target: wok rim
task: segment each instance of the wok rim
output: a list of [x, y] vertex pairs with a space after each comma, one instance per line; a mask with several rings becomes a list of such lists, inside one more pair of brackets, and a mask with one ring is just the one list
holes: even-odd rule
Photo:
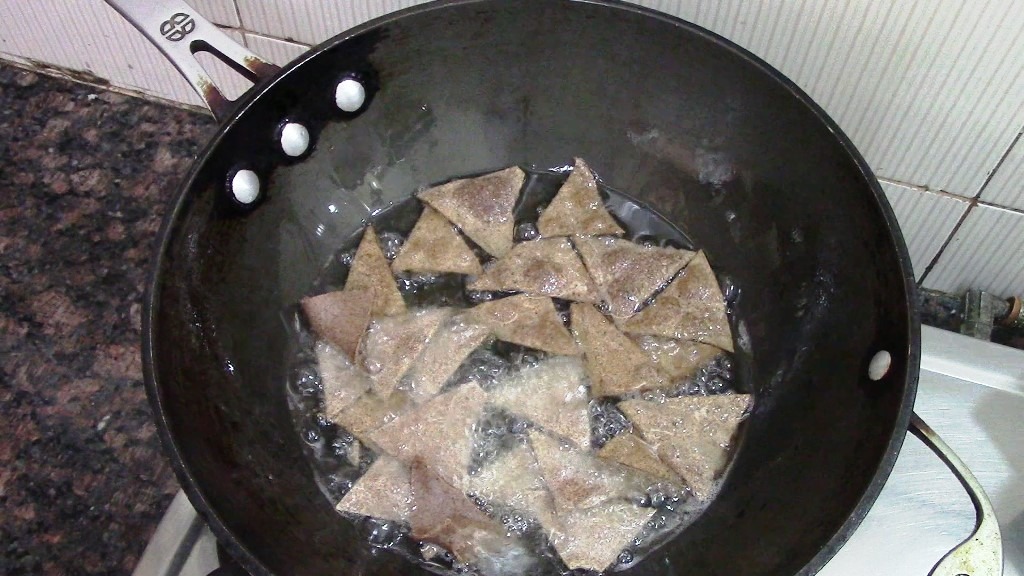
[[[160, 394], [159, 376], [155, 369], [156, 327], [159, 306], [156, 300], [161, 283], [166, 251], [202, 168], [220, 145], [227, 132], [244, 119], [249, 108], [280, 82], [285, 82], [291, 71], [318, 57], [321, 53], [368, 31], [410, 15], [446, 9], [451, 6], [492, 2], [496, 0], [437, 0], [386, 14], [344, 31], [315, 46], [283, 67], [277, 74], [251, 88], [238, 99], [232, 112], [219, 126], [216, 132], [193, 163], [162, 221], [143, 297], [142, 332], [142, 355], [144, 384], [165, 455], [169, 459], [180, 486], [199, 515], [210, 528], [217, 540], [242, 567], [253, 576], [275, 576], [231, 531], [216, 512], [184, 460], [181, 449], [173, 436]], [[626, 11], [662, 21], [709, 40], [767, 74], [804, 106], [830, 131], [853, 162], [873, 194], [894, 247], [902, 275], [908, 315], [905, 387], [898, 416], [889, 437], [886, 450], [868, 486], [837, 531], [795, 576], [811, 576], [826, 565], [850, 538], [876, 501], [895, 464], [908, 430], [918, 387], [921, 351], [920, 315], [917, 305], [917, 286], [909, 253], [896, 217], [873, 171], [849, 138], [829, 115], [805, 92], [781, 72], [753, 53], [730, 40], [696, 24], [653, 9], [616, 0], [566, 0], [570, 2]]]

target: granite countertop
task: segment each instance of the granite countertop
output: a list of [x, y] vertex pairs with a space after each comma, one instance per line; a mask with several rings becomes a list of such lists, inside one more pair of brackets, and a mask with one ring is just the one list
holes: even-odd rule
[[0, 65], [0, 355], [0, 574], [129, 574], [178, 486], [162, 453], [142, 382], [140, 344], [141, 296], [161, 218], [188, 166], [216, 127], [210, 117]]

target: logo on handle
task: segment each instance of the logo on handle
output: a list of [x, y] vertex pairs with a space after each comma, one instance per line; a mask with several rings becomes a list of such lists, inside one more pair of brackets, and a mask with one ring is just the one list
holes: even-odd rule
[[160, 33], [168, 40], [174, 42], [180, 41], [195, 29], [195, 20], [188, 14], [179, 12], [170, 17], [169, 19], [161, 23], [160, 28]]

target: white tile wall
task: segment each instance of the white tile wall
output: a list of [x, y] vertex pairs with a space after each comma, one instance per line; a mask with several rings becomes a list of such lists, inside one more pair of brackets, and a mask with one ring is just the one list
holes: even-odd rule
[[237, 0], [243, 25], [246, 29], [266, 35], [309, 44], [316, 44], [360, 23], [396, 10], [424, 2], [426, 0], [349, 0], [326, 2], [319, 0]]
[[949, 194], [940, 194], [891, 182], [881, 181], [882, 187], [897, 217], [910, 253], [916, 277], [919, 281], [923, 274], [970, 205], [968, 200]]
[[308, 45], [290, 42], [247, 32], [245, 35], [247, 45], [252, 51], [273, 63], [282, 66], [286, 64], [309, 49]]
[[[983, 204], [973, 209], [926, 279], [924, 284], [950, 286], [964, 282], [1022, 292], [1024, 285], [994, 250], [1024, 238], [1024, 224], [1018, 216], [1005, 216], [998, 234], [977, 222], [1001, 211], [986, 204], [1024, 209], [1024, 141], [1009, 149], [1024, 125], [1024, 0], [905, 0], [898, 2], [862, 0], [632, 0], [703, 25], [753, 51], [796, 81], [837, 120], [879, 174], [905, 232], [919, 275], [934, 260], [970, 203], [952, 197], [981, 198]], [[47, 63], [74, 70], [86, 70], [117, 87], [192, 105], [201, 104], [187, 84], [138, 33], [100, 0], [5, 0], [0, 3], [0, 58]], [[199, 12], [236, 33], [255, 51], [282, 65], [312, 45], [363, 21], [424, 0], [192, 0]], [[970, 272], [957, 277], [957, 255], [971, 253]], [[238, 79], [230, 79], [228, 93], [243, 89]], [[981, 237], [977, 250], [968, 245]]]
[[1019, 137], [981, 194], [981, 199], [990, 203], [1007, 206], [1018, 209], [1024, 210], [1024, 137]]
[[924, 279], [924, 286], [939, 290], [960, 292], [968, 288], [979, 288], [1000, 295], [1020, 295], [1024, 285], [1024, 213], [986, 205], [978, 205], [971, 210], [964, 222], [940, 257], [935, 267]]
[[1014, 0], [927, 0], [887, 2], [872, 0], [821, 1], [811, 0], [639, 0], [641, 4], [667, 11], [717, 32], [758, 54], [805, 89], [844, 129], [880, 176], [973, 197], [1024, 121], [1024, 3]]
[[201, 101], [190, 86], [150, 43], [140, 33], [104, 2], [97, 0], [5, 0], [0, 3], [0, 57], [21, 62], [36, 61], [75, 71], [85, 71], [120, 87], [191, 105], [201, 105]]
[[221, 26], [230, 27], [240, 27], [240, 21], [237, 8], [235, 4], [234, 0], [187, 0], [189, 4], [193, 7], [202, 15], [212, 22]]

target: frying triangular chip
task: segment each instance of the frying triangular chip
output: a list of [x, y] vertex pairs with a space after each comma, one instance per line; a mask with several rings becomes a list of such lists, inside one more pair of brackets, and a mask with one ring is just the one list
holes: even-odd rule
[[476, 385], [471, 383], [437, 396], [416, 409], [401, 416], [370, 434], [374, 447], [410, 465], [416, 458], [422, 458], [447, 482], [455, 486], [464, 486], [468, 473], [473, 441], [473, 426], [482, 414], [486, 394]]
[[301, 306], [314, 332], [342, 352], [351, 360], [355, 358], [358, 345], [370, 321], [373, 298], [372, 291], [362, 289], [344, 290], [301, 299]]
[[371, 441], [370, 433], [393, 420], [410, 409], [414, 404], [407, 394], [401, 391], [395, 391], [386, 398], [381, 398], [371, 391], [364, 394], [357, 400], [336, 414], [333, 421], [342, 427], [365, 444], [376, 450]]
[[556, 354], [569, 355], [579, 355], [580, 351], [571, 335], [562, 323], [551, 299], [522, 294], [483, 303], [471, 309], [470, 313], [473, 320], [487, 326], [499, 340], [521, 345]]
[[560, 515], [575, 509], [590, 508], [611, 500], [642, 497], [657, 481], [639, 472], [610, 461], [598, 458], [586, 452], [572, 447], [544, 433], [534, 430], [528, 435], [542, 476], [552, 495], [556, 510]]
[[489, 329], [474, 322], [468, 321], [465, 314], [454, 317], [440, 326], [431, 337], [427, 345], [409, 370], [407, 380], [411, 396], [416, 402], [421, 403], [435, 396], [452, 376], [467, 357], [491, 335]]
[[404, 313], [406, 309], [404, 302], [392, 275], [391, 269], [378, 241], [375, 228], [371, 224], [365, 230], [349, 270], [344, 291], [366, 290], [374, 294], [371, 316], [390, 316]]
[[407, 467], [393, 458], [381, 454], [337, 504], [336, 510], [398, 522], [408, 522], [412, 498], [410, 483], [410, 474]]
[[524, 419], [529, 420], [549, 432], [563, 437], [580, 448], [587, 449], [590, 445], [590, 433], [589, 400], [585, 381], [586, 377], [582, 361], [574, 357], [553, 357], [545, 360], [535, 366], [523, 369], [500, 380], [487, 398], [490, 403]]
[[625, 319], [633, 315], [645, 300], [666, 283], [694, 257], [694, 253], [686, 250], [653, 246], [645, 246], [620, 238], [592, 238], [576, 236], [572, 239], [588, 270], [604, 295], [612, 317], [617, 320]]
[[642, 508], [627, 502], [608, 502], [602, 505], [588, 509], [571, 511], [559, 517], [559, 523], [550, 536], [551, 543], [570, 570], [585, 569], [600, 572], [609, 567], [645, 525], [655, 512], [655, 508]]
[[420, 192], [419, 198], [461, 229], [463, 233], [491, 255], [501, 257], [512, 247], [514, 223], [513, 210], [526, 176], [517, 166], [503, 170], [475, 178], [457, 180]]
[[583, 302], [597, 303], [599, 299], [596, 287], [580, 260], [566, 238], [550, 238], [517, 243], [507, 255], [486, 268], [484, 274], [467, 286], [469, 290], [490, 291], [516, 291], [534, 295], [547, 296]]
[[528, 446], [517, 444], [514, 448], [500, 455], [477, 475], [469, 477], [466, 490], [487, 501], [508, 506], [535, 519], [548, 530], [553, 526], [554, 514], [554, 506], [552, 498], [540, 474], [533, 452]]
[[701, 368], [709, 364], [714, 358], [723, 353], [721, 349], [708, 344], [649, 335], [635, 335], [631, 338], [640, 348], [649, 354], [655, 365], [670, 377], [677, 382], [693, 375]]
[[726, 304], [717, 280], [702, 250], [693, 259], [680, 275], [646, 308], [625, 322], [623, 326], [624, 330], [631, 333], [659, 335], [684, 340], [693, 340], [713, 345], [730, 352], [734, 351], [731, 331], [726, 314]]
[[450, 316], [451, 310], [447, 308], [434, 308], [393, 317], [380, 318], [372, 322], [361, 349], [362, 364], [371, 377], [374, 392], [381, 397], [387, 397], [394, 389], [413, 362], [427, 345], [429, 340], [440, 324]]
[[646, 473], [655, 478], [672, 482], [679, 482], [679, 476], [670, 468], [659, 459], [653, 448], [634, 434], [626, 433], [614, 437], [605, 444], [598, 452], [599, 457], [611, 460]]
[[461, 490], [450, 485], [421, 460], [417, 459], [411, 466], [411, 482], [413, 505], [409, 518], [412, 536], [419, 540], [436, 544], [448, 549], [460, 562], [477, 564], [484, 563], [483, 573], [496, 574], [489, 569], [492, 565], [500, 565], [524, 560], [527, 553], [520, 543], [507, 536], [503, 526], [483, 513]]
[[426, 273], [454, 273], [476, 275], [482, 274], [482, 268], [477, 258], [449, 221], [429, 206], [425, 206], [420, 217], [398, 255], [392, 263], [392, 268], [395, 272], [408, 271]]
[[316, 342], [315, 350], [325, 402], [325, 416], [330, 420], [336, 422], [338, 414], [354, 402], [365, 393], [370, 386], [370, 380], [363, 372], [359, 370], [339, 351], [323, 341]]
[[618, 405], [645, 440], [655, 447], [660, 459], [682, 476], [698, 498], [705, 499], [712, 495], [715, 480], [727, 465], [730, 443], [750, 403], [750, 396], [742, 393], [710, 396], [687, 396], [667, 399], [661, 403], [638, 400], [623, 401]]
[[538, 230], [543, 237], [575, 235], [620, 235], [625, 232], [615, 221], [604, 207], [593, 173], [582, 159], [576, 158], [572, 172], [551, 202], [538, 219]]
[[664, 388], [671, 385], [670, 379], [656, 367], [650, 357], [631, 340], [623, 334], [592, 305], [574, 303], [571, 308], [572, 328], [583, 349], [592, 395], [596, 397], [622, 395], [627, 393]]

